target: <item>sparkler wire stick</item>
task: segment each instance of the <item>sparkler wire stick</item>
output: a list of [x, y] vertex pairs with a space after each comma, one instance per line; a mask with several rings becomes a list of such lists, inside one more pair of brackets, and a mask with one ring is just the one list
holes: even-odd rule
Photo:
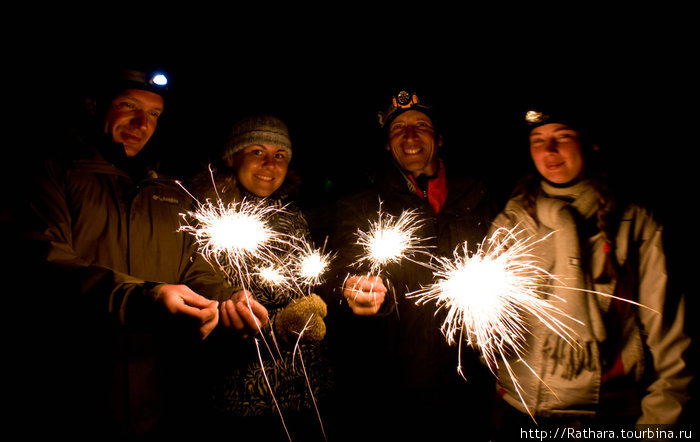
[[[266, 264], [257, 265], [252, 274], [258, 276], [259, 281], [272, 287], [296, 288], [304, 295], [295, 277], [301, 278], [301, 284], [310, 289], [321, 282], [322, 275], [328, 267], [331, 257], [324, 253], [322, 249], [316, 249], [305, 239], [275, 231], [268, 226], [266, 221], [270, 215], [285, 210], [269, 204], [263, 199], [257, 204], [244, 200], [225, 205], [214, 185], [217, 197], [216, 204], [207, 199], [203, 204], [178, 182], [181, 187], [197, 202], [197, 210], [181, 215], [186, 224], [179, 229], [194, 236], [199, 252], [210, 265], [216, 265], [232, 283], [235, 274], [244, 289], [251, 283], [251, 274], [248, 268], [251, 262], [262, 262]], [[291, 440], [281, 409], [276, 399], [265, 370], [258, 338], [254, 338], [258, 357], [264, 378], [287, 435]], [[304, 374], [321, 425], [322, 433], [326, 436], [304, 363], [299, 349], [299, 356]], [[276, 363], [272, 350], [266, 340], [260, 324], [253, 314], [258, 330], [275, 365]], [[283, 250], [282, 246], [292, 247], [292, 252], [285, 256], [290, 260], [286, 262], [274, 252]], [[281, 355], [273, 330], [272, 338], [279, 354]], [[248, 308], [252, 312], [251, 300], [246, 297]], [[187, 215], [196, 222], [190, 225]], [[210, 166], [210, 174], [214, 183], [213, 172]]]
[[264, 378], [269, 390], [276, 408], [278, 412], [281, 422], [289, 440], [291, 441], [292, 439], [287, 428], [283, 414], [281, 409], [276, 399], [271, 385], [267, 376], [262, 358], [260, 349], [257, 338], [254, 338], [254, 340], [257, 350], [258, 357]]
[[299, 335], [294, 348], [292, 355], [294, 365], [294, 354], [298, 352], [298, 356], [302, 366], [302, 370], [305, 378], [307, 387], [309, 391], [315, 410], [321, 429], [325, 441], [327, 438], [323, 423], [313, 391], [307, 372], [305, 365], [303, 361], [301, 349], [299, 345], [303, 334], [307, 329], [309, 323], [313, 316], [313, 312], [309, 317]]
[[[184, 213], [182, 216], [186, 223], [179, 229], [194, 236], [199, 252], [207, 262], [218, 267], [232, 285], [237, 285], [234, 281], [236, 278], [244, 290], [251, 286], [251, 274], [249, 268], [251, 262], [272, 262], [279, 261], [275, 254], [277, 243], [284, 243], [283, 237], [267, 225], [267, 218], [280, 209], [262, 200], [257, 203], [245, 200], [225, 204], [219, 199], [215, 204], [208, 200], [203, 203], [199, 202], [198, 209], [187, 213], [195, 222], [191, 225]], [[273, 352], [263, 334], [263, 340], [274, 360]], [[249, 299], [248, 308], [252, 311]]]
[[[377, 220], [370, 223], [369, 228], [365, 230], [358, 229], [356, 233], [357, 239], [356, 244], [362, 248], [362, 252], [355, 262], [350, 265], [356, 267], [368, 266], [367, 276], [379, 276], [386, 265], [398, 263], [405, 259], [418, 264], [422, 264], [414, 259], [415, 253], [423, 253], [428, 254], [425, 249], [430, 248], [420, 243], [429, 239], [417, 236], [417, 232], [423, 226], [417, 210], [405, 210], [397, 217], [383, 211], [381, 207], [383, 203], [380, 199]], [[398, 307], [398, 300], [394, 297], [395, 306]], [[347, 278], [351, 275], [347, 275], [343, 284], [344, 287]], [[354, 286], [353, 291], [360, 293]], [[396, 309], [397, 315], [400, 310]]]
[[[193, 236], [200, 255], [213, 267], [218, 268], [232, 286], [236, 286], [236, 278], [244, 290], [250, 286], [251, 276], [248, 268], [251, 261], [269, 261], [274, 259], [275, 242], [281, 242], [281, 236], [267, 225], [267, 218], [280, 209], [268, 204], [264, 199], [257, 203], [245, 200], [224, 204], [218, 192], [211, 167], [209, 169], [213, 187], [218, 199], [215, 203], [208, 199], [203, 203], [193, 196], [178, 180], [177, 184], [196, 202], [197, 208], [184, 214], [180, 214], [185, 223], [177, 231], [183, 231]], [[261, 335], [273, 359], [273, 353], [266, 339]], [[247, 300], [248, 309], [252, 312], [251, 301]], [[259, 333], [261, 328], [256, 319]]]

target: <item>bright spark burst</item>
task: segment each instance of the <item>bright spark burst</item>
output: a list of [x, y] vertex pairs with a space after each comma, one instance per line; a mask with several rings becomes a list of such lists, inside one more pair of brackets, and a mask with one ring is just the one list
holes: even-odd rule
[[[292, 264], [303, 283], [311, 286], [319, 283], [330, 262], [330, 256], [317, 249], [313, 249], [306, 240], [277, 232], [268, 226], [267, 219], [276, 212], [283, 212], [285, 208], [279, 208], [263, 199], [257, 204], [245, 200], [225, 205], [219, 196], [216, 205], [209, 200], [201, 204], [182, 184], [178, 183], [197, 203], [197, 209], [181, 215], [186, 224], [178, 229], [194, 236], [200, 253], [211, 265], [216, 264], [231, 281], [237, 272], [242, 283], [244, 278], [249, 281], [250, 276], [248, 265], [254, 262], [264, 262], [254, 268], [254, 273], [264, 285], [290, 287], [295, 285], [289, 263], [280, 261], [274, 250], [281, 251], [280, 245], [294, 246], [296, 257], [292, 257]], [[261, 369], [267, 386], [288, 438], [292, 440], [281, 409], [276, 399], [265, 369], [257, 336], [254, 340]], [[325, 433], [301, 356], [300, 349], [299, 356], [324, 437]], [[273, 353], [262, 332], [260, 336], [264, 342], [270, 355], [274, 361]], [[302, 243], [304, 247], [295, 247], [296, 243]], [[214, 184], [213, 172], [210, 166], [210, 173]], [[193, 225], [188, 221], [194, 220]]]
[[331, 259], [330, 255], [323, 253], [323, 249], [314, 249], [309, 242], [304, 242], [303, 246], [300, 250], [297, 261], [295, 264], [295, 272], [303, 285], [308, 286], [315, 286], [321, 283], [323, 275], [329, 267]]
[[[239, 275], [245, 275], [249, 276], [246, 263], [251, 260], [260, 261], [274, 261], [273, 256], [274, 243], [279, 241], [279, 234], [269, 227], [266, 220], [273, 212], [279, 210], [263, 201], [257, 204], [245, 200], [224, 205], [220, 200], [215, 204], [208, 200], [193, 211], [187, 213], [195, 221], [193, 226], [189, 224], [179, 227], [181, 231], [187, 232], [194, 236], [200, 253], [209, 262], [217, 265], [230, 279], [232, 271], [237, 271]], [[183, 216], [186, 222], [187, 217]]]
[[438, 308], [448, 311], [441, 327], [450, 344], [456, 342], [459, 334], [465, 333], [467, 342], [479, 348], [491, 367], [496, 367], [496, 357], [505, 347], [520, 352], [527, 332], [524, 317], [526, 313], [533, 314], [551, 329], [566, 339], [570, 337], [566, 327], [558, 318], [564, 314], [542, 296], [540, 288], [544, 279], [552, 276], [538, 266], [530, 252], [534, 243], [527, 240], [518, 240], [512, 230], [498, 229], [474, 254], [469, 255], [466, 242], [454, 251], [454, 259], [436, 258], [436, 282], [427, 289], [412, 293], [410, 297], [416, 297], [419, 305], [434, 300]]
[[570, 329], [559, 318], [569, 317], [543, 297], [540, 289], [544, 280], [552, 276], [538, 266], [530, 252], [537, 241], [519, 239], [513, 230], [499, 229], [481, 245], [475, 253], [469, 255], [466, 242], [455, 250], [453, 259], [436, 257], [434, 262], [436, 282], [431, 286], [409, 294], [420, 305], [435, 301], [438, 311], [444, 309], [446, 314], [441, 330], [450, 344], [464, 340], [470, 345], [478, 349], [494, 374], [501, 358], [520, 395], [522, 391], [507, 361], [507, 356], [514, 356], [523, 363], [522, 355], [528, 329], [525, 317], [532, 315], [569, 343], [573, 342]]
[[423, 248], [419, 243], [425, 239], [416, 236], [416, 232], [420, 229], [421, 224], [418, 220], [418, 212], [407, 210], [403, 212], [398, 218], [382, 211], [380, 206], [377, 221], [372, 223], [367, 231], [357, 230], [357, 244], [363, 248], [363, 255], [356, 261], [355, 265], [360, 265], [366, 262], [369, 266], [369, 273], [378, 274], [385, 265], [393, 263], [398, 263], [403, 259], [412, 257], [415, 252]]
[[289, 285], [289, 277], [285, 273], [282, 268], [273, 264], [269, 264], [269, 265], [257, 267], [255, 273], [259, 278], [262, 283], [272, 287], [277, 286], [285, 286]]

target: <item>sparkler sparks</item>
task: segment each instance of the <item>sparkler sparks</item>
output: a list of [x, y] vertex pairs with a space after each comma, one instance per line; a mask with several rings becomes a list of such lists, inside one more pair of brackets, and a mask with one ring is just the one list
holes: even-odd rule
[[[566, 315], [541, 294], [542, 282], [552, 276], [538, 266], [530, 252], [536, 243], [543, 240], [533, 241], [518, 238], [514, 230], [499, 229], [485, 241], [474, 254], [469, 255], [466, 242], [455, 250], [453, 259], [436, 257], [433, 265], [436, 281], [433, 285], [407, 295], [420, 305], [435, 301], [438, 311], [445, 309], [446, 313], [441, 329], [449, 344], [459, 343], [460, 353], [462, 339], [479, 350], [492, 372], [496, 373], [499, 359], [503, 361], [523, 404], [528, 409], [522, 397], [522, 390], [508, 362], [508, 356], [512, 356], [527, 366], [522, 357], [528, 327], [525, 319], [533, 316], [567, 342], [573, 345], [574, 339], [570, 328], [561, 321], [562, 317], [577, 320]], [[462, 373], [460, 363], [457, 370]], [[528, 366], [534, 375], [538, 375]]]
[[295, 264], [295, 272], [304, 286], [314, 286], [321, 283], [323, 275], [328, 268], [331, 258], [329, 254], [324, 254], [322, 249], [314, 249], [308, 242], [304, 242]]
[[[198, 251], [207, 262], [219, 268], [232, 284], [239, 281], [243, 287], [250, 287], [252, 275], [259, 288], [263, 286], [272, 287], [274, 291], [290, 292], [296, 290], [303, 296], [303, 289], [320, 284], [332, 258], [321, 249], [315, 249], [306, 238], [274, 230], [270, 225], [271, 217], [277, 213], [285, 213], [285, 208], [263, 199], [256, 203], [247, 200], [224, 204], [219, 196], [214, 204], [209, 200], [202, 204], [193, 196], [197, 204], [196, 210], [181, 215], [185, 222], [179, 229], [192, 235], [198, 247]], [[278, 363], [263, 331], [258, 326], [259, 336], [254, 339], [258, 358], [264, 379], [287, 435], [291, 439], [283, 414], [267, 375], [258, 339], [263, 340], [274, 366]], [[302, 369], [323, 431], [323, 427], [298, 344], [291, 356], [293, 360], [296, 353], [302, 363]], [[272, 330], [271, 336], [280, 357], [281, 353]], [[248, 309], [252, 309], [248, 299]]]
[[278, 259], [274, 262], [256, 266], [256, 275], [260, 283], [271, 287], [275, 287], [290, 291], [295, 290], [304, 295], [306, 289], [320, 284], [323, 279], [323, 275], [329, 267], [331, 259], [330, 254], [324, 254], [322, 249], [315, 249], [312, 244], [303, 238], [290, 237], [288, 244], [293, 245], [293, 251], [283, 260]]
[[497, 357], [511, 351], [520, 356], [527, 329], [524, 319], [529, 314], [533, 315], [554, 332], [567, 341], [571, 340], [570, 329], [559, 319], [566, 315], [541, 295], [540, 287], [545, 278], [552, 276], [538, 266], [530, 252], [536, 242], [518, 239], [512, 230], [499, 229], [470, 257], [465, 243], [454, 251], [454, 259], [436, 258], [435, 282], [431, 287], [407, 295], [417, 299], [417, 305], [435, 301], [438, 309], [446, 309], [446, 316], [441, 329], [450, 344], [463, 337], [472, 345], [479, 349], [492, 370], [497, 366]]
[[269, 264], [269, 265], [257, 267], [255, 273], [259, 278], [260, 282], [267, 285], [273, 287], [278, 286], [289, 286], [290, 284], [288, 275], [286, 275], [282, 268], [273, 264]]
[[418, 220], [418, 214], [414, 211], [404, 211], [398, 218], [382, 211], [380, 206], [377, 221], [372, 223], [367, 231], [358, 230], [357, 234], [358, 238], [357, 244], [363, 248], [364, 254], [356, 261], [355, 265], [360, 265], [364, 263], [369, 263], [369, 274], [378, 274], [385, 265], [399, 262], [403, 259], [411, 258], [415, 252], [422, 248], [420, 244], [424, 239], [415, 235], [422, 225]]
[[[466, 243], [455, 250], [453, 259], [435, 258], [433, 266], [436, 282], [430, 286], [406, 295], [420, 305], [435, 301], [438, 311], [445, 310], [446, 314], [441, 329], [449, 344], [459, 343], [460, 354], [463, 340], [480, 351], [491, 371], [495, 374], [500, 360], [510, 378], [523, 406], [532, 415], [523, 397], [523, 392], [508, 359], [519, 361], [535, 376], [543, 382], [535, 370], [527, 364], [524, 358], [526, 335], [530, 333], [528, 321], [537, 320], [570, 346], [579, 346], [576, 334], [564, 321], [582, 322], [568, 315], [556, 306], [553, 301], [566, 301], [542, 289], [553, 287], [546, 281], [559, 279], [539, 267], [532, 250], [536, 244], [547, 239], [549, 235], [536, 240], [520, 237], [515, 227], [509, 230], [503, 228], [496, 230], [474, 254], [469, 255]], [[564, 287], [570, 290], [604, 296], [648, 308], [636, 302], [611, 295], [575, 287]], [[462, 373], [460, 363], [457, 370]]]
[[[274, 255], [273, 250], [276, 242], [280, 242], [280, 235], [268, 226], [266, 220], [272, 213], [278, 209], [263, 202], [256, 204], [245, 200], [224, 205], [220, 200], [215, 204], [208, 200], [194, 211], [188, 213], [195, 221], [194, 225], [187, 224], [180, 227], [181, 231], [187, 232], [194, 236], [200, 252], [207, 261], [218, 266], [229, 278], [233, 277], [232, 272], [236, 271], [240, 278], [244, 275], [249, 278], [246, 263], [252, 260], [259, 261], [274, 261]], [[264, 275], [271, 276], [268, 270]], [[188, 219], [183, 215], [184, 221]]]

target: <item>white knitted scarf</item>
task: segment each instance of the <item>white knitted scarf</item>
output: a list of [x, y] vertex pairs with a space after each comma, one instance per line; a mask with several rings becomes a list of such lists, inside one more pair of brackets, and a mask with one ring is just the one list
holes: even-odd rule
[[554, 265], [551, 273], [555, 276], [552, 301], [568, 318], [563, 321], [571, 328], [574, 341], [573, 345], [554, 333], [549, 334], [545, 344], [545, 350], [555, 362], [553, 370], [562, 367], [562, 377], [569, 378], [576, 377], [583, 369], [594, 370], [599, 368], [597, 343], [606, 337], [595, 294], [585, 291], [593, 288], [590, 275], [586, 275], [582, 267], [581, 245], [577, 227], [577, 220], [581, 221], [594, 216], [598, 208], [597, 194], [589, 181], [583, 181], [565, 188], [555, 187], [543, 181], [542, 186], [544, 193], [539, 196], [536, 203], [538, 220], [545, 226], [554, 231], [552, 236], [553, 248], [552, 252]]

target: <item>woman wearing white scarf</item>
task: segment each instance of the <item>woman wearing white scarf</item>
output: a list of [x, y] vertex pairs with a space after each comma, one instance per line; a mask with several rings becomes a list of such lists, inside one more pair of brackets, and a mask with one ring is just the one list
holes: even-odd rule
[[[517, 228], [523, 236], [538, 242], [533, 252], [544, 270], [555, 276], [542, 288], [551, 294], [550, 299], [567, 315], [575, 319], [564, 323], [573, 329], [574, 342], [572, 346], [533, 318], [527, 318], [530, 329], [523, 358], [530, 368], [514, 359], [509, 361], [522, 388], [522, 401], [503, 365], [499, 365], [499, 393], [506, 403], [496, 414], [496, 425], [501, 428], [503, 440], [519, 434], [508, 432], [534, 425], [578, 425], [579, 429], [611, 424], [619, 429], [635, 424], [677, 424], [688, 399], [687, 388], [691, 378], [684, 359], [690, 340], [684, 333], [684, 303], [682, 297], [667, 293], [667, 277], [661, 227], [646, 210], [633, 204], [618, 207], [594, 168], [597, 147], [582, 140], [581, 120], [560, 110], [559, 114], [530, 110], [525, 117], [529, 126], [530, 154], [537, 172], [523, 180], [501, 214], [494, 220], [493, 228]], [[628, 299], [658, 312], [598, 294], [593, 291]]]

